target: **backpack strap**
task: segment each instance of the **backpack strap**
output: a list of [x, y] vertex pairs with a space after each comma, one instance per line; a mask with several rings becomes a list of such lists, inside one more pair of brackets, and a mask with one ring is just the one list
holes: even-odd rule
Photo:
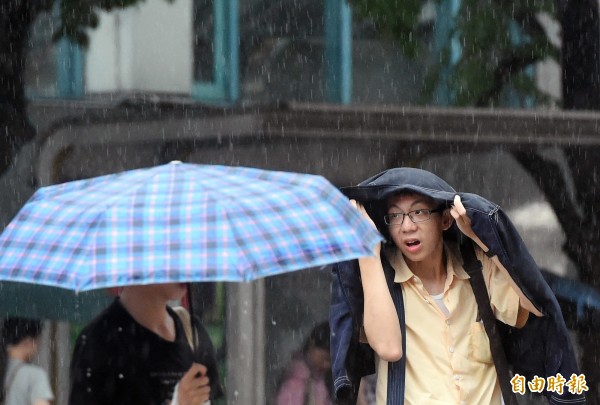
[[402, 347], [403, 355], [400, 360], [388, 363], [387, 404], [404, 404], [405, 388], [406, 362], [406, 327], [404, 301], [401, 285], [394, 283], [395, 272], [385, 255], [381, 255], [381, 259], [389, 290], [396, 309], [401, 328], [402, 340]]
[[465, 270], [470, 277], [469, 280], [477, 303], [479, 316], [483, 322], [485, 330], [489, 338], [491, 352], [505, 405], [517, 405], [516, 395], [513, 391], [510, 383], [511, 375], [505, 352], [502, 343], [500, 334], [496, 324], [496, 319], [493, 313], [490, 302], [488, 292], [483, 276], [481, 262], [477, 259], [472, 241], [471, 240], [461, 236], [460, 249], [463, 261], [463, 266]]

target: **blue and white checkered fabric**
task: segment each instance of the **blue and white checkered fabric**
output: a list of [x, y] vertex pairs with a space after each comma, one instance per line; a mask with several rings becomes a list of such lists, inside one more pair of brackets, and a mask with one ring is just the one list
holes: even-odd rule
[[172, 282], [217, 281], [246, 281], [299, 269], [318, 266], [368, 255], [381, 236], [349, 203], [346, 197], [321, 176], [235, 167], [172, 163], [159, 166], [41, 188], [32, 197], [0, 236], [0, 279], [56, 286], [78, 291], [117, 286]]

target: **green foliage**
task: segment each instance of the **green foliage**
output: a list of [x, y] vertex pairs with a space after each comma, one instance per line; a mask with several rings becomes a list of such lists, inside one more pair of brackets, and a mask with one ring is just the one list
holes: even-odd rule
[[408, 55], [412, 57], [416, 56], [421, 46], [415, 34], [419, 26], [418, 18], [421, 12], [422, 0], [353, 0], [351, 3], [355, 12], [359, 15], [371, 19], [381, 34], [392, 37], [398, 40], [404, 52]]
[[[460, 45], [460, 58], [454, 65], [450, 64], [450, 37], [445, 44], [439, 44], [439, 55], [429, 58], [440, 63], [428, 68], [428, 74], [422, 88], [422, 102], [429, 103], [434, 100], [435, 89], [442, 86], [450, 90], [452, 104], [462, 106], [482, 106], [501, 105], [507, 92], [538, 102], [547, 102], [548, 98], [543, 96], [536, 87], [530, 72], [535, 63], [548, 59], [557, 59], [559, 51], [550, 42], [538, 19], [541, 13], [551, 16], [556, 14], [554, 1], [546, 0], [462, 0], [450, 34], [451, 38], [457, 38]], [[428, 44], [419, 43], [417, 34], [422, 1], [351, 0], [356, 14], [373, 20], [380, 33], [393, 36], [400, 44], [408, 56], [414, 56]], [[448, 0], [435, 0], [437, 5]]]
[[[87, 33], [87, 29], [92, 29], [97, 27], [99, 23], [99, 12], [104, 11], [112, 11], [116, 9], [123, 9], [144, 1], [145, 0], [59, 0], [60, 24], [54, 35], [54, 40], [66, 37], [83, 46], [87, 46], [89, 41]], [[171, 3], [175, 0], [164, 0]]]

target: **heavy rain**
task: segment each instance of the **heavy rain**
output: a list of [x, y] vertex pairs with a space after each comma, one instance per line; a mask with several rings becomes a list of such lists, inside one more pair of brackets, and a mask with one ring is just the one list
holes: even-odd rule
[[[0, 401], [8, 405], [193, 404], [285, 405], [440, 403], [469, 404], [507, 404], [600, 403], [600, 244], [598, 197], [600, 174], [600, 22], [598, 2], [495, 0], [4, 0], [0, 1], [0, 243], [0, 378], [4, 383]], [[473, 239], [485, 271], [497, 270], [515, 300], [510, 322], [490, 280], [481, 288], [491, 304], [481, 304], [466, 281], [469, 302], [452, 303], [462, 273], [451, 269], [451, 244], [463, 240], [465, 214], [480, 243]], [[378, 306], [372, 314], [364, 262], [382, 238], [381, 255], [396, 247], [403, 260], [387, 264], [391, 318]], [[423, 169], [454, 189], [408, 188], [370, 178], [394, 168]], [[425, 257], [428, 238], [413, 236], [397, 247], [394, 230], [417, 232], [445, 219], [453, 221], [444, 232], [444, 246]], [[483, 333], [488, 361], [472, 360], [471, 330], [454, 337], [454, 325], [470, 315]], [[417, 262], [430, 263], [438, 253], [444, 276], [441, 286], [420, 281]], [[442, 299], [423, 320], [426, 337], [415, 320], [413, 289], [427, 302]], [[389, 357], [378, 345], [379, 331], [399, 332], [400, 353]], [[407, 195], [446, 205], [407, 208], [393, 198]], [[115, 188], [119, 180], [149, 173], [151, 180]], [[357, 264], [350, 281], [342, 279], [348, 263]], [[516, 327], [523, 309], [529, 315], [523, 328]], [[492, 306], [492, 320], [486, 319], [481, 305]], [[400, 282], [403, 267], [416, 278]], [[316, 241], [322, 231], [327, 252]], [[100, 262], [112, 271], [100, 275]]]

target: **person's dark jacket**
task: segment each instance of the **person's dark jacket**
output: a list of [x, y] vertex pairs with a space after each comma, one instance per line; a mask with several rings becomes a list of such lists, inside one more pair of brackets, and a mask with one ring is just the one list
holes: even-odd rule
[[[511, 221], [499, 206], [475, 194], [458, 193], [437, 176], [419, 169], [400, 168], [390, 170], [365, 181], [358, 186], [343, 189], [346, 195], [364, 203], [379, 229], [385, 234], [385, 226], [379, 221], [382, 216], [382, 203], [391, 195], [403, 190], [408, 190], [429, 196], [448, 205], [452, 204], [455, 194], [459, 195], [471, 221], [473, 230], [494, 255], [495, 254], [525, 295], [541, 313], [543, 317], [530, 316], [525, 326], [519, 329], [502, 324], [503, 344], [513, 372], [525, 376], [528, 381], [536, 375], [540, 377], [552, 377], [560, 373], [567, 381], [572, 374], [580, 375], [570, 339], [560, 308], [556, 299]], [[334, 264], [330, 313], [332, 366], [335, 393], [340, 402], [354, 403], [361, 376], [374, 373], [373, 353], [368, 345], [359, 343], [359, 330], [363, 317], [363, 294], [357, 260]], [[551, 404], [576, 403], [586, 403], [583, 395], [571, 394], [565, 385], [562, 395], [546, 391], [546, 396]], [[398, 383], [404, 385], [404, 366]], [[401, 329], [405, 328], [404, 317], [400, 315]]]
[[219, 398], [223, 392], [219, 379], [218, 368], [213, 345], [207, 332], [198, 319], [194, 322], [198, 344], [194, 351], [190, 346], [182, 320], [171, 307], [166, 308], [175, 325], [176, 336], [174, 341], [168, 341], [138, 323], [121, 304], [118, 298], [85, 327], [77, 338], [70, 366], [70, 386], [69, 405], [162, 405], [171, 400], [175, 386], [195, 361], [206, 366], [211, 388], [211, 399]]

